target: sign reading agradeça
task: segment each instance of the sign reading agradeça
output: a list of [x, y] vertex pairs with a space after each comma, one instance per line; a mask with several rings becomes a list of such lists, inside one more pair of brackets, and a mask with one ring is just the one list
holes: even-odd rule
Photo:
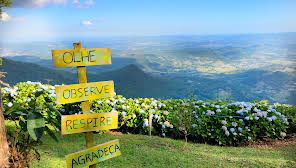
[[119, 141], [117, 138], [116, 140], [110, 141], [106, 143], [81, 151], [65, 156], [66, 160], [67, 168], [76, 168], [85, 167], [109, 159], [120, 155], [120, 146]]

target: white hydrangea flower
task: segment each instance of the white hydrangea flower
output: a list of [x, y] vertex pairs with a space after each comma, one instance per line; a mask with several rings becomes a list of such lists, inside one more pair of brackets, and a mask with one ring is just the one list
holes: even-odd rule
[[139, 109], [139, 113], [144, 113], [144, 110], [143, 109]]
[[9, 106], [7, 107], [12, 107], [13, 105], [12, 101], [11, 103], [10, 101], [7, 105]]

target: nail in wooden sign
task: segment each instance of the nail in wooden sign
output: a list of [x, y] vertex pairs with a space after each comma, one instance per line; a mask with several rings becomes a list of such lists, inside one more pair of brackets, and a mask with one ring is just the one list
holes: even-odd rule
[[111, 64], [111, 53], [109, 48], [82, 48], [77, 50], [71, 49], [52, 50], [52, 54], [53, 66], [56, 67], [68, 67], [81, 66], [98, 65]]
[[86, 167], [103, 161], [120, 155], [120, 148], [119, 141], [117, 138], [116, 140], [110, 141], [106, 143], [81, 151], [71, 154], [65, 156], [66, 160], [67, 168], [77, 168]]
[[62, 115], [61, 128], [62, 135], [63, 134], [71, 134], [83, 132], [97, 131], [101, 130], [116, 129], [118, 126], [118, 112], [110, 112], [106, 113], [87, 114], [73, 115]]
[[93, 100], [95, 99], [113, 97], [114, 95], [114, 85], [113, 81], [106, 81], [102, 82], [86, 83], [70, 85], [58, 86], [55, 87], [56, 91], [56, 104], [65, 104], [69, 103], [78, 102], [89, 100]]

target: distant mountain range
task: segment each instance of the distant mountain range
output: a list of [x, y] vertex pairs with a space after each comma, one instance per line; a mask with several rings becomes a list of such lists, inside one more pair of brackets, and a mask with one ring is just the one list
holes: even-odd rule
[[[111, 64], [112, 71], [96, 73], [93, 71], [87, 74], [88, 82], [95, 82], [109, 80], [114, 80], [116, 93], [123, 95], [126, 97], [143, 97], [166, 98], [185, 98], [192, 94], [203, 100], [220, 98], [223, 99], [229, 99], [237, 101], [249, 101], [266, 99], [272, 102], [276, 102], [292, 104], [296, 105], [296, 94], [295, 90], [296, 86], [296, 81], [294, 77], [287, 73], [283, 72], [273, 72], [262, 70], [251, 70], [233, 74], [226, 74], [213, 77], [214, 76], [209, 76], [209, 77], [197, 75], [185, 76], [172, 76], [168, 74], [160, 76], [151, 75], [146, 73], [138, 67], [138, 65], [132, 64], [126, 65], [117, 69], [113, 68]], [[31, 81], [39, 81], [43, 83], [56, 84], [73, 84], [77, 83], [77, 76], [75, 72], [77, 68], [69, 68], [72, 72], [61, 70], [58, 68], [55, 69], [42, 66], [40, 62], [38, 64], [11, 60], [9, 59], [3, 58], [3, 64], [0, 69], [8, 74], [6, 76], [3, 80], [13, 85], [18, 82]], [[30, 60], [21, 56], [19, 60], [25, 59], [26, 61]], [[32, 59], [36, 62], [43, 60]]]
[[[89, 73], [93, 73], [104, 72], [121, 68], [130, 64], [135, 64], [139, 67], [143, 67], [139, 64], [138, 64], [136, 60], [132, 58], [118, 58], [114, 57], [116, 58], [112, 58], [112, 65], [91, 66], [88, 66], [87, 69]], [[53, 64], [51, 59], [42, 59], [39, 57], [26, 55], [23, 55], [19, 56], [15, 56], [5, 57], [8, 59], [15, 61], [20, 61], [24, 62], [33, 63], [52, 69], [56, 69], [55, 70], [57, 69], [53, 67]], [[57, 70], [62, 70], [72, 72], [76, 72], [76, 68], [60, 68]]]
[[[169, 82], [158, 77], [153, 77], [145, 73], [134, 64], [130, 64], [122, 68], [115, 70], [98, 74], [87, 73], [88, 82], [94, 82], [110, 80], [114, 80], [115, 86], [115, 90], [117, 94], [121, 94], [127, 97], [165, 97], [168, 92], [171, 86]], [[23, 62], [19, 61], [15, 61], [3, 58], [3, 64], [0, 71], [7, 72], [6, 77], [2, 80], [12, 85], [19, 82], [30, 81], [39, 81], [43, 83], [53, 84], [73, 84], [77, 83], [77, 74], [61, 70], [56, 70], [41, 66], [34, 63]]]

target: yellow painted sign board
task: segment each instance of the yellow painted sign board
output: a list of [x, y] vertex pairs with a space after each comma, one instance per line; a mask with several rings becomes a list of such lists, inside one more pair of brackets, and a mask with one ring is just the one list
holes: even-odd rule
[[58, 86], [55, 87], [56, 91], [56, 104], [65, 104], [69, 103], [78, 102], [103, 98], [113, 97], [114, 95], [114, 85], [113, 81], [106, 81], [102, 82], [86, 83], [70, 85]]
[[86, 167], [103, 161], [120, 155], [120, 148], [119, 141], [117, 138], [116, 140], [110, 141], [106, 143], [98, 145], [88, 149], [71, 154], [65, 156], [66, 160], [67, 168], [77, 168]]
[[83, 132], [98, 131], [100, 130], [115, 129], [118, 127], [118, 112], [110, 112], [106, 113], [87, 114], [73, 115], [62, 115], [61, 128], [62, 135], [63, 134], [71, 134]]
[[82, 48], [77, 50], [71, 49], [52, 50], [52, 54], [53, 66], [56, 67], [66, 67], [83, 66], [96, 65], [111, 64], [111, 53], [109, 48]]

